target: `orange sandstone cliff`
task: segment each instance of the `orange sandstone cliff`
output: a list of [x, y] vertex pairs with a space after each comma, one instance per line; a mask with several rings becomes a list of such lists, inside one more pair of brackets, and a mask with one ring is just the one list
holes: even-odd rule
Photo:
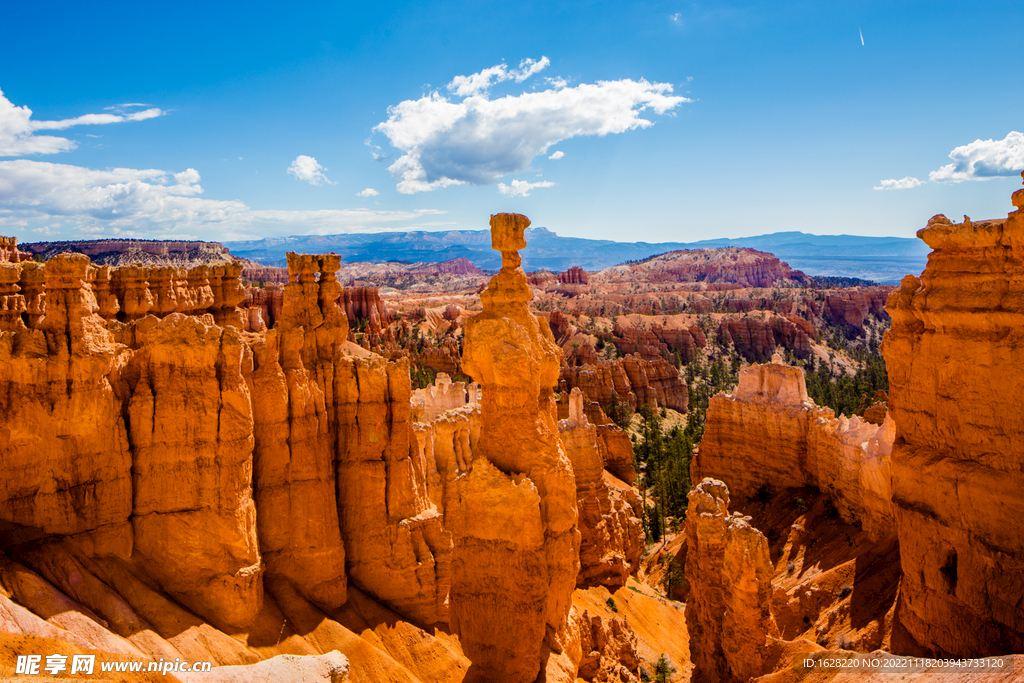
[[802, 368], [785, 366], [777, 361], [769, 364], [752, 365], [740, 371], [738, 387], [730, 394], [719, 393], [710, 400], [704, 438], [691, 466], [693, 482], [709, 476], [724, 481], [736, 499], [750, 499], [762, 491], [813, 486], [828, 494], [844, 521], [862, 527], [873, 539], [880, 540], [895, 534], [891, 497], [891, 453], [894, 431], [892, 420], [888, 418], [882, 426], [869, 423], [856, 416], [835, 418], [832, 409], [818, 407], [808, 397]]
[[953, 223], [937, 215], [917, 234], [933, 249], [922, 277], [907, 276], [886, 304], [894, 322], [882, 345], [890, 377], [890, 408], [897, 423], [893, 449], [893, 501], [900, 541], [903, 570], [900, 605], [903, 622], [914, 640], [927, 651], [963, 657], [1024, 651], [1024, 529], [1019, 522], [1024, 516], [1024, 417], [1019, 402], [1024, 383], [1020, 362], [1024, 338], [1024, 189], [1013, 193], [1014, 211], [1004, 220]]

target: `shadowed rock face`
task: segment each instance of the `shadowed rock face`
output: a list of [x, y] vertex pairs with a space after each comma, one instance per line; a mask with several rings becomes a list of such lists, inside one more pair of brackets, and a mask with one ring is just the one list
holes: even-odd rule
[[903, 623], [919, 644], [932, 652], [968, 656], [1024, 651], [1024, 527], [1019, 522], [1024, 516], [1024, 414], [1019, 406], [1024, 384], [1021, 362], [1024, 336], [1024, 189], [1013, 194], [1014, 211], [1005, 220], [953, 223], [939, 214], [917, 233], [933, 250], [921, 279], [908, 275], [886, 304], [894, 322], [882, 345], [890, 378], [890, 409], [897, 423], [893, 451], [893, 495], [903, 568], [900, 609]]
[[559, 634], [565, 626], [579, 565], [580, 536], [577, 527], [576, 487], [571, 465], [559, 441], [553, 390], [558, 378], [560, 352], [545, 320], [531, 313], [526, 304], [532, 297], [518, 252], [527, 245], [523, 236], [530, 220], [518, 214], [498, 214], [491, 218], [492, 247], [502, 253], [502, 268], [482, 294], [483, 312], [466, 323], [463, 369], [483, 386], [481, 434], [470, 469], [456, 481], [454, 504], [449, 502], [448, 517], [454, 541], [451, 625], [484, 681], [520, 683], [534, 680], [540, 669], [543, 643], [560, 652]]

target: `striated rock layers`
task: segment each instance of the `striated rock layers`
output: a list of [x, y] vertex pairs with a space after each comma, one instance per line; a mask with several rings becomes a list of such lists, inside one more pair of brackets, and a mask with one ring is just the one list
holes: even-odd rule
[[576, 492], [572, 466], [559, 441], [553, 387], [557, 384], [560, 354], [545, 320], [531, 313], [526, 304], [532, 297], [518, 251], [527, 245], [523, 235], [530, 221], [518, 214], [499, 214], [491, 217], [492, 248], [502, 253], [502, 268], [481, 294], [483, 312], [466, 322], [463, 368], [483, 386], [480, 436], [469, 470], [459, 476], [447, 512], [454, 543], [450, 622], [480, 680], [515, 683], [533, 682], [541, 668], [543, 645], [558, 653], [579, 568]]
[[573, 389], [569, 398], [569, 418], [559, 421], [559, 434], [574, 471], [581, 538], [581, 569], [576, 581], [578, 587], [603, 585], [613, 588], [623, 586], [631, 573], [635, 573], [643, 550], [644, 534], [641, 521], [642, 510], [640, 498], [631, 488], [609, 486], [605, 479], [611, 475], [606, 473], [598, 428], [589, 423], [583, 409], [583, 396], [579, 389]]
[[1024, 382], [1020, 359], [1024, 348], [1024, 189], [1013, 193], [1014, 210], [1007, 219], [954, 224], [939, 214], [917, 233], [933, 250], [921, 278], [907, 276], [886, 305], [894, 321], [882, 345], [890, 378], [889, 406], [897, 424], [893, 451], [893, 495], [903, 571], [899, 610], [904, 625], [921, 646], [935, 653], [968, 656], [1024, 652], [1024, 529], [1019, 522], [1024, 516], [1024, 417], [1019, 404]]
[[742, 683], [769, 670], [772, 665], [772, 641], [781, 638], [770, 607], [772, 594], [771, 578], [774, 573], [766, 537], [749, 523], [751, 518], [729, 513], [729, 489], [720, 481], [706, 478], [689, 493], [685, 529], [687, 547], [685, 572], [690, 584], [690, 597], [686, 611], [692, 661], [694, 665], [692, 680], [710, 683]]
[[688, 363], [698, 354], [698, 349], [706, 346], [706, 337], [699, 327], [693, 325], [686, 329], [670, 329], [657, 325], [652, 325], [650, 330], [633, 327], [624, 327], [617, 323], [613, 326], [613, 344], [621, 355], [635, 354], [647, 361], [655, 361], [660, 358], [669, 361], [673, 360], [673, 354], [678, 354], [682, 363]]
[[843, 520], [859, 526], [873, 538], [879, 540], [894, 533], [893, 512], [891, 502], [891, 471], [890, 456], [895, 430], [891, 417], [881, 426], [869, 423], [856, 416], [835, 418], [831, 409], [818, 407], [808, 398], [802, 369], [775, 362], [741, 369], [738, 385], [731, 395], [721, 393], [711, 398], [707, 414], [705, 435], [691, 466], [692, 481], [713, 477], [726, 482], [735, 497], [751, 498], [763, 487], [775, 489], [815, 486], [830, 496]]

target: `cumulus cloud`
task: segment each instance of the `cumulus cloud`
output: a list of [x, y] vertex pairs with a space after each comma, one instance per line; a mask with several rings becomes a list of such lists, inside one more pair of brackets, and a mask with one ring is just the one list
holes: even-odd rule
[[498, 187], [500, 194], [512, 197], [527, 197], [533, 189], [551, 187], [556, 184], [550, 181], [542, 181], [531, 183], [526, 181], [512, 180], [510, 186], [499, 182]]
[[201, 198], [200, 174], [194, 169], [174, 173], [162, 170], [117, 168], [108, 170], [95, 170], [77, 166], [19, 159], [0, 162], [0, 222], [8, 226], [35, 231], [46, 229], [43, 234], [68, 238], [98, 237], [113, 235], [147, 237], [189, 234], [220, 238], [242, 238], [295, 234], [327, 234], [374, 229], [393, 222], [420, 220], [445, 213], [437, 210], [379, 211], [360, 209], [306, 211], [253, 210], [240, 201]]
[[500, 64], [467, 76], [458, 75], [447, 85], [447, 89], [457, 96], [464, 97], [483, 94], [495, 83], [510, 80], [514, 80], [521, 83], [531, 76], [541, 71], [551, 64], [548, 58], [542, 56], [541, 60], [525, 59], [521, 61], [518, 69], [509, 69], [506, 64]]
[[323, 173], [327, 169], [319, 164], [314, 157], [304, 155], [299, 155], [291, 164], [287, 170], [287, 172], [299, 180], [303, 181], [315, 186], [320, 186], [324, 184], [337, 184], [328, 179]]
[[32, 119], [32, 110], [26, 106], [16, 106], [5, 97], [0, 90], [0, 157], [21, 156], [35, 154], [52, 154], [71, 150], [78, 146], [76, 142], [63, 137], [47, 135], [37, 135], [35, 131], [48, 130], [61, 130], [80, 125], [96, 125], [145, 120], [161, 116], [167, 113], [158, 108], [150, 108], [140, 111], [129, 112], [128, 109], [144, 105], [132, 104], [120, 105], [119, 113], [88, 114], [68, 119], [49, 121], [37, 121]]
[[365, 198], [371, 197], [379, 195], [379, 192], [372, 188], [367, 188], [357, 193], [356, 192], [357, 196]]
[[922, 185], [922, 181], [921, 181], [915, 177], [908, 176], [901, 179], [886, 179], [880, 181], [880, 185], [873, 188], [875, 190], [885, 190], [908, 189]]
[[[532, 160], [560, 141], [578, 136], [603, 136], [651, 126], [654, 122], [640, 115], [649, 109], [656, 114], [665, 114], [690, 99], [672, 95], [671, 84], [626, 79], [550, 89], [492, 99], [487, 98], [485, 83], [491, 83], [492, 75], [472, 81], [476, 74], [452, 88], [457, 92], [474, 92], [461, 101], [452, 101], [435, 91], [416, 100], [406, 100], [388, 109], [389, 118], [376, 126], [402, 154], [389, 168], [401, 193], [409, 194], [437, 189], [456, 184], [492, 184], [505, 175], [526, 170]], [[519, 69], [523, 73], [535, 70], [545, 59]]]
[[1024, 170], [1024, 134], [1012, 130], [1003, 140], [976, 140], [969, 144], [957, 147], [948, 156], [954, 161], [930, 173], [929, 178], [935, 182], [951, 182], [956, 183], [968, 180], [986, 180], [994, 177], [1015, 175]]
[[554, 160], [562, 159], [565, 155], [564, 156], [564, 152], [559, 150], [560, 151], [556, 151], [548, 157], [549, 159]]

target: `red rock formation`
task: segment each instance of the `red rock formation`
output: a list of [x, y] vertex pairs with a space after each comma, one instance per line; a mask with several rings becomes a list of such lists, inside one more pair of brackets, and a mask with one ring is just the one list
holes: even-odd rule
[[719, 327], [719, 337], [722, 342], [732, 344], [744, 357], [754, 360], [767, 359], [774, 353], [777, 345], [793, 351], [800, 358], [808, 356], [811, 350], [810, 340], [802, 327], [783, 317], [774, 316], [767, 321], [754, 317], [732, 318], [722, 318]]
[[380, 332], [392, 321], [393, 316], [379, 296], [378, 287], [345, 287], [342, 291], [342, 305], [347, 316], [350, 327], [357, 328], [360, 324], [365, 325], [365, 331]]
[[901, 620], [915, 640], [928, 651], [964, 657], [1024, 651], [1024, 582], [1024, 528], [1018, 522], [1024, 515], [1024, 421], [1020, 407], [1022, 328], [1020, 318], [1024, 310], [1024, 251], [1024, 189], [1013, 194], [1014, 211], [1005, 220], [953, 223], [939, 214], [917, 233], [933, 250], [921, 279], [907, 275], [886, 306], [894, 321], [882, 344], [890, 379], [889, 405], [896, 422], [896, 438], [893, 449], [893, 493], [903, 570], [900, 600]]
[[889, 317], [885, 310], [886, 299], [894, 288], [890, 286], [878, 286], [874, 287], [856, 287], [843, 289], [825, 296], [825, 313], [837, 323], [845, 326], [856, 333], [863, 330], [864, 323], [870, 313], [885, 321]]
[[590, 277], [593, 284], [604, 284], [616, 282], [685, 282], [732, 283], [748, 287], [770, 287], [779, 283], [790, 284], [808, 282], [807, 277], [802, 272], [793, 270], [786, 264], [773, 255], [747, 248], [705, 249], [676, 251], [649, 258], [637, 263], [609, 268]]
[[243, 262], [243, 267], [241, 273], [242, 279], [251, 283], [258, 283], [262, 282], [264, 286], [271, 283], [286, 285], [289, 280], [288, 268], [266, 266], [244, 259], [237, 259]]
[[773, 567], [770, 560], [767, 538], [749, 523], [750, 517], [729, 514], [729, 490], [722, 482], [706, 477], [689, 495], [685, 532], [687, 541], [686, 572], [691, 588], [686, 613], [692, 661], [694, 665], [693, 679], [713, 683], [742, 683], [769, 670], [773, 664], [771, 643], [780, 637], [771, 609]]
[[575, 266], [570, 268], [566, 271], [558, 275], [558, 281], [564, 284], [583, 285], [588, 284], [588, 275], [580, 266]]
[[630, 411], [634, 411], [646, 403], [656, 409], [662, 406], [685, 413], [688, 407], [689, 392], [685, 383], [674, 366], [660, 358], [648, 361], [634, 355], [612, 361], [599, 360], [592, 346], [584, 343], [566, 365], [562, 366], [560, 376], [560, 389], [566, 392], [576, 387], [580, 388], [589, 400], [598, 402], [605, 412], [610, 412], [614, 403], [619, 401], [629, 406]]
[[252, 497], [252, 398], [243, 373], [251, 371], [252, 357], [235, 330], [174, 313], [146, 330], [146, 344], [132, 357], [131, 374], [136, 376], [128, 405], [128, 435], [132, 450], [134, 556], [167, 593], [214, 623], [231, 627], [248, 625], [261, 607], [262, 596], [261, 566], [255, 527], [256, 510]]
[[102, 265], [153, 265], [166, 266], [171, 265], [188, 268], [202, 264], [230, 262], [233, 258], [222, 244], [215, 242], [128, 239], [105, 239], [76, 241], [27, 243], [22, 246], [25, 250], [48, 260], [61, 253], [78, 253], [91, 257], [93, 262]]
[[654, 324], [649, 331], [635, 327], [624, 327], [617, 323], [613, 327], [613, 343], [621, 355], [635, 354], [648, 361], [654, 361], [660, 359], [671, 361], [677, 352], [681, 361], [688, 364], [695, 356], [698, 348], [706, 347], [706, 337], [696, 325], [685, 329], [668, 329]]
[[577, 587], [601, 585], [616, 587], [625, 585], [626, 579], [637, 570], [644, 543], [644, 534], [640, 517], [642, 511], [640, 498], [634, 494], [631, 500], [605, 482], [605, 463], [599, 445], [598, 428], [588, 422], [583, 410], [583, 396], [579, 389], [572, 389], [569, 404], [569, 418], [559, 421], [559, 435], [572, 465], [575, 478], [581, 537], [580, 554], [580, 572], [576, 579]]
[[523, 234], [530, 221], [517, 214], [499, 214], [491, 218], [492, 246], [502, 253], [502, 269], [481, 295], [484, 311], [467, 322], [463, 366], [483, 387], [481, 434], [470, 470], [456, 481], [456, 500], [447, 509], [454, 541], [451, 624], [468, 656], [487, 681], [533, 682], [541, 667], [543, 643], [558, 651], [559, 634], [564, 630], [579, 567], [579, 533], [577, 529], [576, 489], [571, 466], [558, 438], [552, 387], [557, 383], [560, 352], [545, 321], [531, 313], [526, 305], [532, 297], [518, 251], [526, 246]]
[[738, 386], [731, 395], [721, 393], [711, 398], [707, 413], [705, 433], [700, 448], [691, 465], [692, 480], [711, 477], [725, 481], [738, 499], [752, 498], [764, 486], [775, 490], [813, 486], [830, 495], [843, 519], [859, 526], [874, 539], [880, 540], [894, 533], [893, 511], [890, 502], [890, 453], [895, 432], [891, 420], [881, 427], [865, 422], [858, 417], [836, 419], [830, 409], [817, 407], [807, 396], [803, 370], [771, 362], [741, 369]]

